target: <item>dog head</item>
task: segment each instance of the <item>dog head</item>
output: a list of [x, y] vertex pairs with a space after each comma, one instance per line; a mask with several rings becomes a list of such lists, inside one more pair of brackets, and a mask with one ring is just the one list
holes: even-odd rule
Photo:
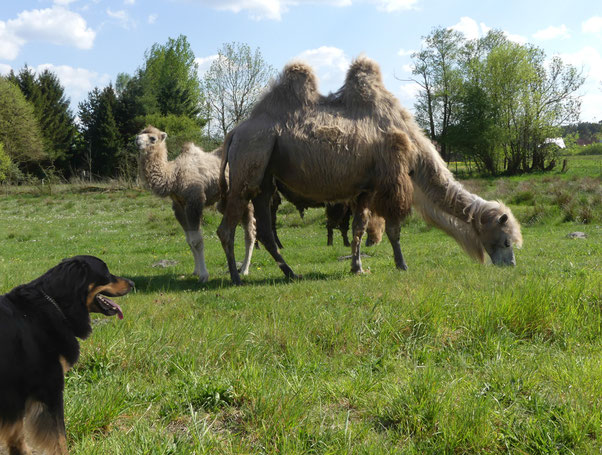
[[76, 336], [84, 339], [91, 331], [89, 313], [99, 313], [109, 316], [117, 315], [122, 320], [123, 313], [120, 307], [111, 297], [123, 296], [133, 289], [134, 284], [131, 280], [111, 274], [106, 264], [101, 260], [93, 256], [76, 256], [64, 260], [32, 283], [42, 291], [49, 300], [56, 304], [73, 329]]

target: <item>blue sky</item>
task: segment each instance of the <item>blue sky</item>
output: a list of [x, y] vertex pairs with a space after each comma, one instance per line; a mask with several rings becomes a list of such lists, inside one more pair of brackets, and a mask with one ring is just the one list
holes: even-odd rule
[[582, 69], [588, 80], [581, 91], [583, 98], [581, 119], [585, 121], [602, 121], [602, 2], [589, 0], [562, 1], [416, 0], [28, 0], [14, 1], [2, 0], [0, 11], [0, 75], [27, 65], [36, 70], [48, 68], [58, 74], [74, 107], [96, 86], [102, 87], [113, 81], [119, 72], [133, 73], [143, 62], [145, 51], [155, 43], [165, 43], [170, 36], [186, 35], [198, 60], [201, 72], [206, 69], [223, 43], [236, 41], [248, 43], [252, 48], [259, 47], [266, 61], [278, 70], [290, 59], [302, 58], [315, 67], [323, 93], [337, 89], [342, 83], [346, 69], [353, 58], [363, 53], [380, 64], [387, 86], [407, 108], [412, 108], [417, 87], [414, 83], [400, 80], [411, 78], [411, 52], [420, 49], [422, 38], [436, 26], [456, 28], [470, 38], [478, 37], [491, 28], [501, 29], [513, 40], [532, 43], [544, 49], [548, 56], [559, 55], [566, 61]]

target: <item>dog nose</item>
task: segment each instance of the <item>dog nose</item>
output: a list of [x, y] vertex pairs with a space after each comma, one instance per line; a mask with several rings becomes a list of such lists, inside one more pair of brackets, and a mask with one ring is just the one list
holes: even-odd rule
[[126, 278], [125, 280], [129, 285], [133, 290], [135, 287], [135, 283], [131, 280]]

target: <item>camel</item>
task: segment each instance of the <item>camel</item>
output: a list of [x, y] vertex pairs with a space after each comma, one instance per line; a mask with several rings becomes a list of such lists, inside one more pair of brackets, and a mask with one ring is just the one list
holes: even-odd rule
[[[180, 154], [174, 161], [168, 161], [168, 153], [166, 143], [167, 134], [149, 125], [136, 136], [136, 143], [139, 149], [139, 163], [140, 177], [156, 196], [172, 198], [172, 208], [176, 218], [184, 230], [187, 242], [193, 255], [195, 264], [193, 274], [198, 276], [200, 282], [207, 282], [209, 278], [204, 256], [204, 244], [201, 225], [204, 208], [220, 202], [219, 178], [222, 148], [219, 148], [208, 154], [192, 143], [185, 143]], [[255, 238], [255, 223], [250, 204], [241, 215], [245, 233], [245, 257], [241, 269], [243, 276], [248, 274]]]
[[[385, 231], [393, 249], [395, 265], [400, 270], [407, 269], [399, 242], [401, 221], [409, 214], [412, 206], [429, 222], [448, 233], [476, 260], [483, 262], [487, 253], [495, 265], [516, 265], [513, 246], [520, 247], [522, 243], [520, 225], [506, 206], [496, 201], [486, 201], [468, 191], [455, 180], [431, 142], [426, 137], [411, 115], [384, 86], [379, 65], [362, 55], [351, 64], [341, 90], [324, 97], [318, 91], [316, 77], [309, 66], [301, 62], [289, 63], [271, 87], [255, 106], [248, 119], [237, 125], [226, 137], [219, 181], [226, 210], [217, 232], [227, 257], [232, 282], [242, 284], [235, 266], [233, 246], [235, 228], [249, 200], [254, 204], [258, 238], [277, 262], [286, 277], [298, 277], [285, 261], [275, 244], [270, 227], [269, 201], [276, 181], [293, 193], [310, 200], [324, 202], [349, 202], [353, 205], [351, 273], [363, 273], [360, 255], [360, 243], [370, 210], [385, 219]], [[229, 165], [229, 180], [225, 173]]]

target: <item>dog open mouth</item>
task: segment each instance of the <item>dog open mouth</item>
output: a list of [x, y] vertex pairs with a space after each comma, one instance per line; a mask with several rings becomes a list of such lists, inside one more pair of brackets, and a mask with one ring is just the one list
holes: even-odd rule
[[123, 319], [123, 313], [121, 307], [115, 302], [111, 299], [106, 296], [98, 293], [95, 297], [95, 301], [103, 314], [109, 316], [117, 315], [119, 319]]

